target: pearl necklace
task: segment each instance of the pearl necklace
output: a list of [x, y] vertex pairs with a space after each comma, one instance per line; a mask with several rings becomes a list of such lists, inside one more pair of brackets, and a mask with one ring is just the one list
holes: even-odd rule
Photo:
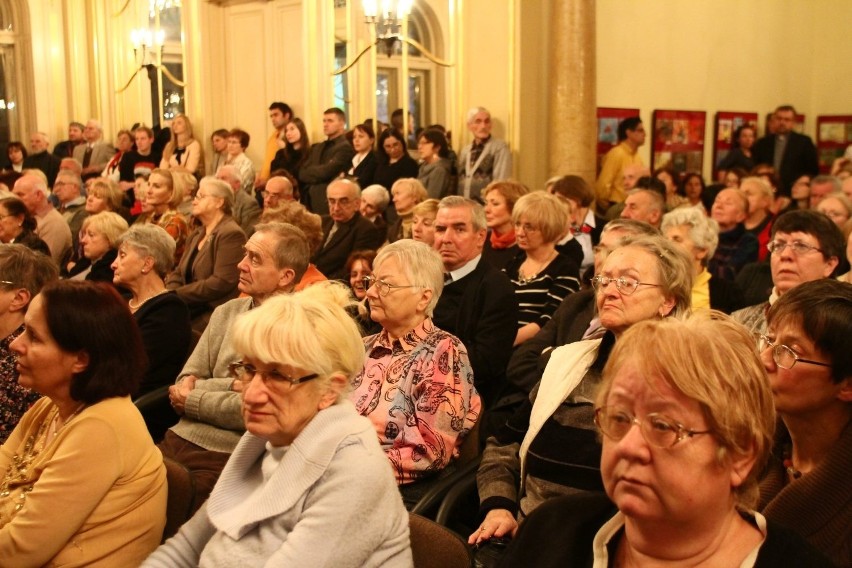
[[[545, 261], [538, 264], [537, 271], [534, 273], [529, 275], [525, 274], [521, 267], [519, 267], [518, 274], [518, 280], [521, 285], [524, 285], [536, 279], [542, 270], [547, 267], [552, 260], [558, 255], [558, 251], [554, 250], [545, 260]], [[528, 256], [527, 261], [531, 260]]]
[[149, 296], [134, 306], [134, 303], [132, 299], [127, 302], [131, 310], [135, 312], [140, 308], [147, 302], [152, 299], [167, 292], [168, 292], [166, 288]]

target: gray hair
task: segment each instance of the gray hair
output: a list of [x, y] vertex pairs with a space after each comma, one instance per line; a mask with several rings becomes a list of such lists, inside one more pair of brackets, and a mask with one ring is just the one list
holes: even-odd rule
[[739, 188], [743, 191], [744, 185], [749, 184], [755, 186], [763, 196], [771, 199], [774, 198], [774, 190], [770, 184], [762, 178], [757, 176], [749, 176], [740, 180]]
[[173, 269], [176, 243], [166, 230], [156, 224], [146, 223], [132, 226], [118, 238], [116, 245], [117, 249], [124, 245], [134, 249], [141, 257], [151, 257], [154, 262], [154, 270], [162, 279]]
[[342, 184], [347, 186], [354, 191], [354, 197], [359, 200], [361, 196], [361, 189], [359, 184], [356, 180], [348, 178], [339, 178], [329, 183], [328, 188], [329, 188], [333, 185], [337, 185]]
[[3, 284], [3, 286], [11, 286], [15, 288], [25, 288], [29, 293], [31, 298], [38, 294], [43, 286], [58, 279], [58, 267], [51, 257], [31, 249], [21, 244], [0, 244], [0, 270], [3, 280], [13, 283], [11, 285]]
[[617, 218], [606, 223], [602, 230], [602, 234], [614, 230], [621, 231], [630, 236], [655, 236], [660, 235], [660, 231], [648, 223], [631, 219]]
[[389, 203], [390, 198], [389, 193], [385, 187], [379, 184], [371, 184], [361, 191], [362, 198], [367, 197], [371, 198], [375, 201], [375, 205], [379, 210], [380, 213], [386, 209]]
[[307, 269], [311, 253], [307, 237], [301, 229], [289, 223], [275, 222], [256, 224], [255, 233], [264, 233], [273, 235], [277, 238], [273, 258], [275, 265], [277, 269], [292, 268], [295, 274], [293, 282], [295, 284], [299, 282]]
[[636, 248], [646, 251], [656, 259], [658, 278], [664, 296], [674, 298], [675, 304], [669, 316], [684, 317], [690, 313], [693, 278], [693, 265], [692, 260], [680, 246], [661, 235], [622, 239], [620, 246]]
[[705, 214], [701, 206], [694, 207], [683, 207], [677, 208], [663, 216], [661, 229], [664, 233], [670, 228], [683, 225], [689, 228], [689, 237], [697, 248], [706, 251], [706, 255], [702, 261], [702, 265], [706, 265], [713, 256], [718, 245], [719, 226], [717, 222]]
[[391, 258], [396, 259], [403, 272], [411, 285], [432, 290], [433, 294], [431, 299], [425, 310], [426, 315], [431, 317], [442, 292], [444, 284], [444, 266], [440, 255], [432, 248], [424, 243], [410, 239], [401, 239], [382, 248], [377, 255], [373, 263], [374, 272], [381, 263]]
[[81, 227], [83, 231], [89, 228], [99, 233], [105, 237], [109, 243], [111, 248], [117, 248], [117, 244], [118, 240], [123, 233], [128, 230], [128, 222], [120, 215], [110, 211], [102, 211], [102, 212], [86, 217]]
[[483, 206], [474, 200], [460, 196], [448, 196], [441, 199], [437, 210], [461, 207], [467, 207], [471, 212], [471, 217], [473, 230], [478, 232], [487, 229], [487, 223]]
[[233, 208], [235, 197], [233, 190], [227, 183], [212, 176], [204, 176], [199, 183], [199, 191], [204, 185], [211, 196], [222, 199], [223, 203], [222, 210], [226, 215], [230, 215]]
[[215, 174], [216, 178], [229, 183], [234, 190], [234, 184], [236, 184], [236, 189], [239, 189], [242, 181], [238, 171], [236, 167], [232, 165], [224, 165], [219, 168]]
[[474, 107], [468, 110], [466, 114], [466, 124], [470, 124], [474, 119], [477, 114], [483, 112], [491, 116], [491, 113], [485, 107], [477, 106], [479, 107]]
[[834, 176], [830, 175], [818, 175], [811, 180], [811, 187], [818, 184], [831, 183], [833, 187], [832, 189], [832, 193], [842, 191], [842, 183], [840, 179]]

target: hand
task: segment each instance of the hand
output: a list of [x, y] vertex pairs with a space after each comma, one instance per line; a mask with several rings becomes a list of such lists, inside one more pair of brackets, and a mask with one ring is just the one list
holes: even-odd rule
[[506, 537], [513, 538], [517, 532], [518, 524], [511, 512], [505, 509], [493, 509], [487, 513], [485, 520], [481, 524], [479, 529], [469, 536], [468, 543], [472, 545], [485, 541], [493, 537]]
[[169, 387], [169, 398], [172, 406], [176, 413], [180, 415], [183, 415], [185, 411], [185, 403], [198, 378], [193, 375], [187, 375], [180, 380], [177, 384]]

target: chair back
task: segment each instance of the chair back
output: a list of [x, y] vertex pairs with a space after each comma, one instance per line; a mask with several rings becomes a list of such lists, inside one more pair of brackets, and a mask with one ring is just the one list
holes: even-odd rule
[[409, 513], [410, 536], [414, 568], [471, 568], [473, 560], [472, 553], [467, 543], [456, 533], [432, 521], [414, 513]]

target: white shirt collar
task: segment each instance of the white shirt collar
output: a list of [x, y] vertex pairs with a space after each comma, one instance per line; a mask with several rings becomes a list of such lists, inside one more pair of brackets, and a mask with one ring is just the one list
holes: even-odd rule
[[476, 268], [481, 258], [481, 253], [475, 257], [459, 268], [450, 272], [453, 282], [455, 282], [463, 278], [473, 272]]

